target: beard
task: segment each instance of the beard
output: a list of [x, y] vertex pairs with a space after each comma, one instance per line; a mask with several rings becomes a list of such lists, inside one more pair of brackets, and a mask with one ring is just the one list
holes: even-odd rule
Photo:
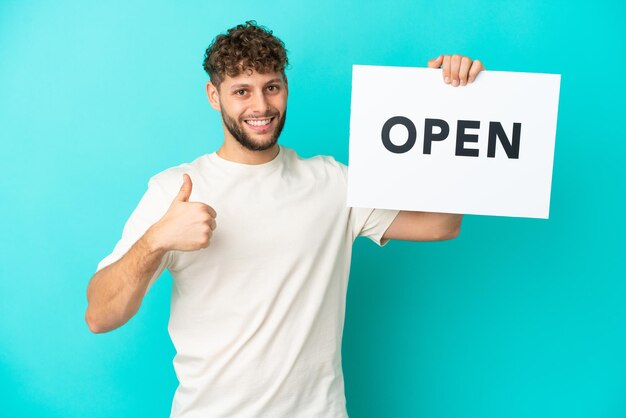
[[263, 151], [271, 148], [276, 144], [284, 126], [286, 118], [286, 108], [282, 116], [277, 110], [269, 111], [271, 110], [266, 111], [264, 115], [259, 116], [255, 116], [255, 118], [263, 117], [268, 118], [278, 118], [276, 127], [269, 141], [264, 143], [255, 142], [249, 135], [244, 132], [243, 123], [245, 118], [242, 118], [238, 121], [223, 111], [221, 113], [224, 125], [233, 137], [245, 148], [252, 151]]

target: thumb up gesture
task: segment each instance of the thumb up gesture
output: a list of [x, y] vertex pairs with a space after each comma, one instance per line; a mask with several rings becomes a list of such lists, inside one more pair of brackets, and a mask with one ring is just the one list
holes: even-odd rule
[[164, 216], [151, 227], [152, 236], [158, 247], [164, 250], [192, 251], [208, 247], [213, 231], [216, 227], [216, 212], [212, 207], [200, 202], [188, 202], [193, 186], [189, 174], [183, 174], [183, 184]]

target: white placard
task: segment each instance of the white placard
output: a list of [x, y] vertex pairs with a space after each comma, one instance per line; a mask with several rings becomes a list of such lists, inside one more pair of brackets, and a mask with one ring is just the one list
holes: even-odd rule
[[[456, 88], [443, 83], [441, 69], [353, 65], [349, 157], [348, 205], [354, 207], [539, 218], [548, 218], [560, 83], [560, 75], [490, 71], [481, 72], [474, 83]], [[449, 132], [445, 137], [446, 124]]]

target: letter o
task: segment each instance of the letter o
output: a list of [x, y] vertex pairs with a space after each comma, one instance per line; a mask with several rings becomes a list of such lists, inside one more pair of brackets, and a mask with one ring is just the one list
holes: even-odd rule
[[[415, 145], [417, 134], [415, 126], [410, 119], [402, 116], [395, 116], [387, 120], [383, 126], [381, 134], [382, 142], [386, 149], [393, 153], [401, 154], [407, 152]], [[396, 145], [390, 141], [390, 132], [392, 127], [399, 124], [405, 126], [408, 132], [408, 137], [406, 141], [403, 145]]]

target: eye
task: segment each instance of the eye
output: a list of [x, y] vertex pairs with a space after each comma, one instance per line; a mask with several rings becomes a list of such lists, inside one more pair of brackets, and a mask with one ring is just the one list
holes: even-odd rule
[[246, 90], [244, 89], [240, 89], [235, 91], [235, 95], [238, 95], [243, 96], [246, 92]]
[[275, 92], [278, 91], [279, 87], [276, 85], [271, 85], [267, 87], [267, 90], [271, 92]]

